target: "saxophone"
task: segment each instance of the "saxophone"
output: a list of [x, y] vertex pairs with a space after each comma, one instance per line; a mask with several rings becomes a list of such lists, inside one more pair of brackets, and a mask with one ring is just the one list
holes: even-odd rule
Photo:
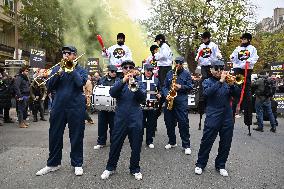
[[175, 68], [175, 72], [174, 72], [172, 81], [170, 91], [169, 89], [169, 94], [167, 96], [167, 102], [168, 100], [167, 108], [168, 110], [172, 110], [173, 106], [173, 104], [174, 100], [177, 95], [177, 91], [176, 91], [174, 86], [175, 86], [177, 78], [177, 68]]

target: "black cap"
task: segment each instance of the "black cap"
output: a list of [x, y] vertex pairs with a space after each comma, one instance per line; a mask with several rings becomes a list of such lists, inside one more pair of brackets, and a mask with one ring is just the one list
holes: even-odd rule
[[184, 62], [184, 57], [176, 57], [175, 60], [176, 63], [179, 64], [183, 64]]
[[109, 65], [107, 67], [109, 72], [110, 71], [117, 71], [118, 70], [116, 66], [114, 65]]
[[118, 33], [117, 35], [117, 39], [121, 38], [125, 40], [125, 34], [123, 33]]
[[211, 63], [211, 65], [212, 67], [217, 66], [224, 66], [225, 64], [223, 63], [225, 62], [219, 59], [215, 60], [214, 59]]
[[131, 65], [135, 67], [135, 63], [131, 60], [126, 60], [122, 62], [121, 67], [122, 67], [126, 65]]
[[159, 34], [155, 37], [155, 41], [154, 42], [161, 40], [164, 42], [165, 42], [165, 36], [163, 34]]
[[243, 35], [239, 38], [242, 39], [252, 40], [252, 35], [249, 33], [246, 33], [242, 34]]
[[154, 69], [154, 67], [150, 64], [144, 64], [144, 70]]
[[68, 45], [62, 47], [62, 52], [65, 51], [69, 51], [74, 53], [77, 54], [77, 50], [74, 46]]
[[152, 45], [150, 48], [150, 50], [151, 52], [160, 47], [156, 45]]
[[211, 35], [209, 31], [205, 31], [201, 36], [202, 40], [203, 39], [209, 38], [208, 39], [212, 36]]

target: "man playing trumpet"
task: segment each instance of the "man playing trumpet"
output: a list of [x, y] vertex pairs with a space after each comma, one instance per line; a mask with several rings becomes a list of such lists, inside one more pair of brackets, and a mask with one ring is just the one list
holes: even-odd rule
[[136, 72], [134, 69], [135, 65], [133, 61], [124, 61], [121, 65], [123, 69], [123, 73], [124, 75], [123, 79], [116, 81], [113, 86], [110, 90], [110, 95], [114, 98], [116, 98], [117, 105], [116, 107], [114, 119], [114, 126], [111, 133], [111, 143], [108, 162], [107, 163], [106, 170], [102, 173], [101, 178], [106, 179], [113, 174], [116, 169], [122, 147], [125, 139], [128, 134], [129, 141], [131, 148], [130, 167], [129, 165], [130, 173], [134, 176], [136, 180], [142, 180], [142, 175], [139, 164], [141, 148], [143, 137], [142, 131], [143, 127], [142, 121], [143, 117], [142, 109], [140, 104], [146, 100], [146, 90], [143, 84], [139, 80], [135, 79]]
[[228, 72], [224, 70], [224, 62], [219, 60], [211, 62], [211, 70], [212, 76], [202, 82], [203, 88], [203, 94], [206, 99], [206, 117], [204, 125], [203, 136], [202, 138], [198, 155], [198, 159], [196, 163], [195, 173], [199, 175], [202, 174], [203, 169], [206, 167], [211, 149], [214, 142], [219, 132], [220, 140], [219, 145], [218, 154], [215, 160], [215, 168], [219, 171], [222, 176], [228, 176], [225, 166], [229, 153], [232, 141], [234, 124], [233, 119], [233, 114], [231, 106], [231, 101], [232, 97], [237, 97], [240, 93], [240, 88], [234, 84], [234, 77], [230, 76]]

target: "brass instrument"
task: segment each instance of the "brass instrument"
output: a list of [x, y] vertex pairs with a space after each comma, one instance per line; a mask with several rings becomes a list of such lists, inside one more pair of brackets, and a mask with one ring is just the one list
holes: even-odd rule
[[167, 102], [168, 100], [167, 108], [168, 110], [172, 110], [173, 106], [173, 104], [174, 100], [177, 95], [177, 90], [176, 92], [175, 88], [177, 77], [177, 68], [175, 68], [175, 72], [174, 72], [172, 81], [170, 91], [169, 89], [169, 94], [167, 96]]
[[131, 75], [131, 77], [129, 79], [128, 83], [128, 87], [130, 91], [135, 92], [138, 90], [139, 86], [137, 82], [136, 82], [134, 77], [139, 74], [139, 71], [135, 70], [134, 71], [130, 71], [126, 73]]
[[244, 76], [240, 74], [239, 74], [235, 76], [231, 75], [227, 75], [226, 78], [226, 82], [229, 84], [234, 84], [234, 83], [238, 85], [242, 84], [244, 81]]
[[82, 57], [85, 53], [82, 54], [72, 61], [73, 60], [65, 59], [61, 59], [61, 61], [53, 66], [44, 72], [47, 73], [48, 73], [52, 71], [52, 69], [56, 67], [56, 66], [60, 66], [60, 68], [57, 72], [52, 75], [50, 75], [47, 79], [43, 79], [43, 81], [39, 83], [38, 83], [37, 79], [43, 76], [43, 74], [39, 75], [33, 79], [36, 81], [36, 82], [38, 86], [46, 84], [46, 82], [56, 75], [60, 73], [59, 72], [63, 70], [68, 73], [72, 72], [77, 64], [77, 60]]

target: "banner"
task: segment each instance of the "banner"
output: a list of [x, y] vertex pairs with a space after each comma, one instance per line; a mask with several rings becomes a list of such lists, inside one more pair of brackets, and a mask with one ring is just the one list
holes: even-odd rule
[[21, 65], [25, 64], [25, 60], [5, 60], [5, 65]]
[[284, 93], [275, 93], [274, 97], [273, 98], [278, 104], [277, 108], [277, 112], [280, 113], [284, 113]]
[[284, 62], [273, 62], [275, 63], [271, 63], [270, 66], [270, 73], [271, 77], [273, 75], [279, 78], [282, 78], [284, 75]]
[[87, 64], [86, 64], [85, 68], [88, 72], [90, 74], [94, 74], [95, 72], [99, 72], [99, 58], [88, 58]]
[[46, 51], [43, 49], [31, 49], [30, 54], [30, 66], [33, 68], [45, 68], [46, 60]]

